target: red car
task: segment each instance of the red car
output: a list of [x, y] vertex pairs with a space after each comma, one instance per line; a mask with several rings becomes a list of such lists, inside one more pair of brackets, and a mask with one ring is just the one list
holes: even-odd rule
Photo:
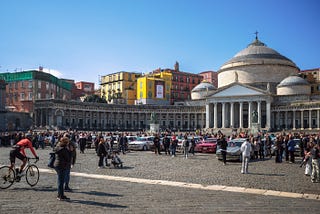
[[217, 139], [215, 138], [207, 138], [207, 139], [200, 141], [196, 144], [195, 149], [196, 152], [211, 153], [216, 153], [217, 145]]

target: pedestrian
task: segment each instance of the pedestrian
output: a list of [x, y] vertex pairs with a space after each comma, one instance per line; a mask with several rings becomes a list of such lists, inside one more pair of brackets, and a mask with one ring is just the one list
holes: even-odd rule
[[217, 143], [219, 146], [220, 147], [223, 161], [223, 164], [226, 165], [226, 161], [227, 147], [227, 140], [226, 142], [225, 137], [222, 133], [220, 134], [219, 134], [218, 138]]
[[84, 134], [85, 133], [80, 133], [79, 140], [80, 149], [80, 153], [84, 153], [86, 145], [86, 138]]
[[157, 154], [161, 155], [161, 147], [159, 135], [160, 134], [156, 133], [153, 140], [155, 152], [155, 154]]
[[170, 146], [171, 148], [170, 147], [172, 156], [173, 157], [177, 156], [176, 155], [176, 150], [178, 143], [178, 141], [175, 135], [172, 137], [172, 138]]
[[69, 200], [71, 199], [64, 195], [64, 187], [66, 175], [71, 166], [71, 155], [69, 150], [68, 149], [69, 139], [66, 137], [62, 137], [58, 143], [54, 150], [56, 155], [56, 159], [54, 165], [55, 169], [57, 173], [57, 183], [58, 191], [57, 200]]
[[76, 160], [76, 147], [77, 149], [76, 143], [77, 142], [73, 141], [69, 134], [65, 134], [65, 137], [68, 137], [70, 141], [67, 147], [70, 153], [71, 157], [71, 165], [69, 169], [67, 169], [67, 173], [66, 173], [64, 189], [66, 191], [72, 192], [72, 188], [71, 190], [69, 183], [70, 183], [70, 179], [71, 167], [72, 169], [75, 164]]
[[260, 157], [258, 156], [260, 148], [260, 144], [258, 143], [258, 139], [256, 138], [254, 138], [254, 144], [253, 142], [254, 152], [254, 159], [258, 159]]
[[190, 153], [193, 155], [195, 155], [195, 149], [196, 143], [194, 137], [194, 135], [193, 135], [190, 141], [190, 145], [191, 143], [190, 148]]
[[248, 172], [248, 168], [250, 157], [250, 153], [251, 155], [252, 148], [251, 144], [247, 138], [242, 144], [241, 146], [242, 158], [242, 165], [241, 172], [242, 174], [246, 174], [250, 173]]
[[166, 156], [168, 154], [170, 157], [170, 148], [169, 150], [170, 144], [170, 137], [167, 135], [166, 134], [163, 140], [163, 144], [165, 153]]
[[287, 150], [289, 154], [290, 158], [289, 164], [290, 163], [294, 163], [295, 161], [294, 153], [295, 151], [295, 142], [293, 138], [293, 136], [290, 136], [289, 140], [287, 144]]
[[[105, 141], [103, 137], [100, 137], [98, 146], [97, 151], [96, 150], [98, 157], [99, 155], [98, 167], [101, 168], [105, 168], [104, 165], [104, 160], [107, 158], [108, 154], [108, 150], [105, 144]], [[107, 165], [107, 160], [106, 163]]]
[[188, 158], [189, 148], [189, 143], [190, 145], [188, 138], [188, 137], [189, 136], [185, 135], [182, 143], [185, 160], [186, 159]]
[[319, 164], [320, 154], [319, 150], [320, 146], [319, 142], [315, 144], [311, 150], [312, 165], [312, 169], [311, 180], [313, 183], [318, 182], [320, 182], [320, 175]]

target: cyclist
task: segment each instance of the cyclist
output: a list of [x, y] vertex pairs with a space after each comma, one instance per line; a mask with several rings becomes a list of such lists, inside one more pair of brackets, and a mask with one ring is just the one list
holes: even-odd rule
[[25, 136], [25, 138], [20, 140], [17, 144], [12, 147], [13, 148], [10, 152], [10, 164], [11, 162], [10, 168], [14, 169], [15, 163], [15, 159], [17, 158], [21, 160], [22, 162], [22, 163], [18, 172], [17, 173], [21, 175], [22, 172], [27, 162], [27, 159], [25, 151], [26, 148], [29, 148], [32, 153], [37, 160], [39, 160], [39, 158], [36, 153], [32, 145], [32, 135], [29, 133], [28, 132]]

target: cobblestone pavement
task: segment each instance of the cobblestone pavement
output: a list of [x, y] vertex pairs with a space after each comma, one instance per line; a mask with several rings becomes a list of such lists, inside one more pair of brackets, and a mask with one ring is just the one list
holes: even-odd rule
[[[15, 183], [8, 189], [0, 191], [0, 214], [27, 213], [127, 213], [214, 213], [223, 212], [246, 213], [303, 213], [307, 211], [313, 213], [319, 213], [320, 207], [320, 183], [311, 183], [310, 178], [304, 175], [304, 169], [299, 167], [300, 158], [295, 164], [284, 163], [278, 164], [274, 163], [274, 159], [250, 162], [249, 169], [250, 174], [244, 175], [240, 173], [240, 162], [230, 162], [225, 166], [217, 160], [215, 154], [197, 154], [186, 159], [179, 155], [174, 158], [164, 155], [156, 155], [151, 152], [132, 152], [121, 156], [125, 166], [121, 169], [116, 169], [112, 167], [104, 169], [98, 169], [97, 165], [98, 159], [93, 149], [87, 150], [82, 154], [78, 153], [77, 163], [74, 167], [71, 182], [72, 192], [65, 194], [72, 199], [68, 202], [56, 201], [56, 176], [53, 170], [47, 168], [46, 166], [50, 151], [48, 147], [44, 150], [37, 150], [40, 160], [38, 164], [41, 173], [39, 182], [35, 187], [31, 187], [23, 180], [19, 183]], [[9, 148], [0, 147], [0, 164], [8, 164]]]

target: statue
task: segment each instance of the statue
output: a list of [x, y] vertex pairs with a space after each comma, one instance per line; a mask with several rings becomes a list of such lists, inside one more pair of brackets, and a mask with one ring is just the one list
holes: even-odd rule
[[150, 118], [150, 123], [156, 123], [156, 116], [154, 112], [152, 112]]
[[175, 66], [174, 64], [174, 69], [175, 71], [179, 71], [179, 64], [176, 60]]
[[238, 74], [239, 73], [235, 72], [235, 82], [238, 82]]
[[258, 112], [257, 111], [253, 111], [252, 113], [252, 117], [251, 122], [254, 123], [258, 123]]

